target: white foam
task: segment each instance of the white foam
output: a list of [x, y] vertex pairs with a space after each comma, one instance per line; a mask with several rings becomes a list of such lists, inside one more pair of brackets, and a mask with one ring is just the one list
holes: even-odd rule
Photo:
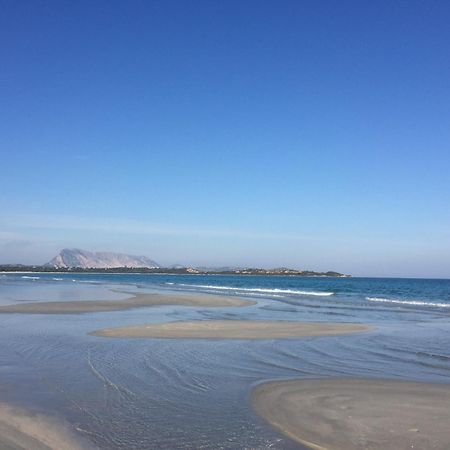
[[23, 276], [20, 278], [24, 279], [37, 280], [41, 279], [39, 278], [41, 277], [31, 276]]
[[63, 281], [63, 278], [52, 278], [52, 280], [57, 281]]
[[450, 303], [428, 302], [417, 300], [400, 300], [383, 298], [375, 297], [365, 297], [368, 301], [385, 303], [402, 304], [407, 305], [420, 306], [439, 307], [450, 308]]
[[239, 295], [242, 296], [262, 297], [281, 298], [283, 298], [283, 295], [275, 294], [262, 293], [248, 292], [239, 292]]
[[264, 288], [245, 288], [225, 286], [203, 285], [179, 284], [182, 286], [186, 286], [207, 289], [226, 290], [238, 292], [247, 292], [251, 293], [255, 292], [259, 293], [276, 294], [291, 294], [296, 295], [319, 296], [330, 296], [335, 294], [332, 292], [323, 292], [307, 291], [288, 289], [280, 289], [276, 288], [272, 289]]

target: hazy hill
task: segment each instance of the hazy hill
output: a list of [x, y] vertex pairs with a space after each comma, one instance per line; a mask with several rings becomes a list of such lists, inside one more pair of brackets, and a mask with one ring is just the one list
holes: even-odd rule
[[59, 254], [45, 265], [48, 266], [58, 268], [117, 268], [121, 267], [136, 268], [158, 268], [159, 266], [156, 262], [145, 256], [137, 256], [119, 253], [107, 252], [92, 252], [79, 249], [63, 249]]

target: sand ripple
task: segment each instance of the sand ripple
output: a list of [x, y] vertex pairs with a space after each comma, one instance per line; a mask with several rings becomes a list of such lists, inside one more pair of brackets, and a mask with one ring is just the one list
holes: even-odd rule
[[257, 412], [270, 423], [285, 434], [311, 448], [318, 449], [351, 450], [355, 449], [404, 450], [413, 448], [446, 450], [450, 449], [450, 390], [448, 385], [386, 380], [358, 379], [327, 379], [325, 380], [302, 380], [273, 382], [260, 385], [253, 391], [253, 404]]

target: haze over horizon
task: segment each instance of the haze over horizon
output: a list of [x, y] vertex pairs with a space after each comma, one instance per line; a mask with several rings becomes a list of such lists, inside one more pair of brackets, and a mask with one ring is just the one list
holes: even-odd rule
[[163, 265], [291, 267], [322, 271], [333, 270], [354, 275], [450, 278], [450, 59], [448, 55], [450, 8], [449, 2], [400, 1], [396, 2], [340, 1], [224, 2], [175, 0], [166, 2], [81, 1], [77, 2], [4, 2], [0, 19], [1, 94], [0, 115], [1, 176], [0, 181], [0, 263], [44, 264], [65, 247], [146, 255]]

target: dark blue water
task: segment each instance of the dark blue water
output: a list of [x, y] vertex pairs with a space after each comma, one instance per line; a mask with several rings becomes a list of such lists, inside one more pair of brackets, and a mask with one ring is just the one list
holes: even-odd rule
[[117, 274], [22, 274], [20, 275], [3, 275], [4, 283], [8, 279], [36, 282], [49, 282], [53, 283], [60, 281], [86, 283], [125, 284], [147, 288], [197, 291], [230, 295], [249, 296], [262, 296], [275, 298], [284, 297], [327, 297], [332, 295], [332, 301], [375, 301], [405, 306], [442, 307], [450, 308], [450, 280], [430, 279], [363, 278], [344, 278], [277, 276], [190, 275]]
[[[263, 276], [213, 276], [58, 274], [16, 274], [0, 276], [0, 303], [5, 304], [28, 301], [126, 298], [125, 292], [184, 291], [237, 295], [256, 300], [256, 305], [242, 308], [214, 308], [167, 306], [82, 315], [8, 314], [0, 315], [0, 392], [2, 399], [66, 418], [102, 449], [253, 448], [271, 448], [286, 449], [298, 447], [269, 427], [252, 412], [249, 399], [252, 386], [270, 379], [351, 376], [416, 380], [450, 383], [450, 280], [267, 277]], [[351, 336], [256, 341], [214, 340], [108, 339], [86, 335], [90, 331], [102, 328], [165, 321], [206, 319], [277, 320], [321, 321], [369, 323], [375, 326], [375, 331]]]

